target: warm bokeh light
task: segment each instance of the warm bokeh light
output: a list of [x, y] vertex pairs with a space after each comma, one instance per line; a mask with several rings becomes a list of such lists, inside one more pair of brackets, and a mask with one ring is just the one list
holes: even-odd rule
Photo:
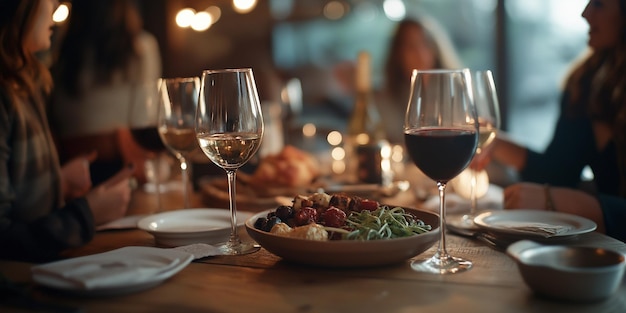
[[196, 14], [195, 10], [194, 10], [190, 8], [186, 8], [179, 11], [176, 16], [176, 22], [179, 27], [184, 28], [190, 27], [193, 21]]
[[257, 0], [233, 0], [232, 4], [234, 9], [237, 13], [244, 14], [251, 12], [255, 7], [257, 3]]
[[346, 8], [343, 3], [342, 3], [338, 1], [330, 1], [325, 5], [323, 9], [323, 13], [325, 17], [331, 20], [337, 20], [343, 17], [346, 13]]
[[308, 124], [303, 125], [302, 130], [303, 135], [306, 137], [312, 137], [316, 135], [317, 130], [315, 125], [311, 123], [306, 123]]
[[336, 147], [331, 150], [331, 155], [332, 159], [337, 160], [343, 160], [345, 157], [345, 150], [341, 147]]
[[332, 172], [336, 174], [341, 174], [345, 172], [346, 170], [346, 165], [344, 161], [342, 160], [340, 161], [333, 161], [331, 165]]
[[392, 148], [391, 158], [393, 162], [399, 163], [403, 162], [404, 158], [404, 149], [402, 145], [394, 145]]
[[[451, 186], [457, 194], [469, 200], [471, 195], [472, 179], [472, 169], [467, 168], [453, 179], [449, 182]], [[489, 178], [487, 173], [484, 169], [475, 173], [476, 177], [475, 193], [477, 198], [485, 196], [489, 188]]]
[[211, 15], [212, 19], [212, 23], [214, 24], [220, 19], [221, 15], [221, 9], [217, 6], [209, 6], [205, 11], [209, 13]]
[[360, 145], [364, 145], [368, 144], [370, 140], [369, 135], [365, 133], [360, 133], [362, 134], [358, 134], [355, 139], [355, 142]]
[[70, 11], [68, 5], [68, 4], [63, 3], [58, 6], [58, 7], [53, 14], [53, 21], [56, 23], [61, 23], [67, 20]]
[[190, 26], [193, 30], [198, 31], [204, 31], [208, 29], [212, 24], [212, 17], [209, 13], [205, 11], [201, 11], [196, 13]]
[[341, 133], [338, 131], [331, 131], [327, 136], [327, 141], [331, 146], [335, 146], [340, 144], [341, 143], [343, 139]]

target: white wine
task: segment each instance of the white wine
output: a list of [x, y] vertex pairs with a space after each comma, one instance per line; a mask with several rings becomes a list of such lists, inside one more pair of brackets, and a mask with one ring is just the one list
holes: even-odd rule
[[495, 139], [497, 130], [494, 127], [481, 125], [479, 127], [479, 132], [477, 149], [476, 153], [479, 154], [483, 148], [487, 147]]
[[183, 154], [191, 152], [198, 147], [198, 144], [194, 128], [184, 128], [180, 129], [176, 128], [169, 128], [165, 126], [161, 126], [159, 129], [159, 133], [163, 142], [164, 142], [167, 147], [175, 153], [179, 153]]
[[256, 133], [236, 133], [222, 134], [198, 134], [197, 137], [201, 148], [208, 158], [217, 165], [225, 169], [237, 169], [246, 163], [254, 154], [259, 148], [261, 140], [261, 136]]

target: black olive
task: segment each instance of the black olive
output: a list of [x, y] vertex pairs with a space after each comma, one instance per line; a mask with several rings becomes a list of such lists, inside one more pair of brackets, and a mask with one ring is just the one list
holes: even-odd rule
[[255, 229], [264, 230], [266, 226], [268, 219], [264, 217], [260, 217], [255, 221], [254, 226]]
[[275, 211], [275, 215], [282, 220], [285, 221], [293, 217], [293, 208], [290, 206], [280, 205], [282, 206], [278, 206]]
[[267, 232], [270, 232], [272, 228], [275, 224], [280, 223], [282, 222], [280, 218], [276, 216], [273, 216], [269, 218], [264, 226], [263, 230]]

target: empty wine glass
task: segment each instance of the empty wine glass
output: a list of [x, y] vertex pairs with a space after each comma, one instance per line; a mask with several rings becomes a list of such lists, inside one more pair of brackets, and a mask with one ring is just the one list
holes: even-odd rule
[[175, 156], [179, 160], [180, 164], [182, 180], [183, 205], [185, 209], [190, 207], [189, 192], [188, 193], [190, 164], [188, 163], [186, 157], [198, 147], [195, 131], [195, 117], [197, 106], [200, 87], [200, 79], [197, 77], [189, 77], [187, 78], [170, 78], [162, 79], [159, 90], [160, 96], [159, 100], [160, 106], [159, 110], [158, 127], [159, 134], [164, 144]]
[[427, 176], [436, 181], [439, 193], [440, 239], [437, 251], [430, 259], [412, 261], [411, 265], [414, 270], [431, 273], [446, 274], [461, 272], [470, 269], [472, 265], [471, 261], [449, 255], [446, 249], [446, 225], [445, 196], [446, 184], [468, 166], [476, 150], [478, 139], [478, 126], [470, 82], [471, 76], [469, 69], [443, 70], [413, 71], [411, 81], [411, 91], [406, 113], [404, 127], [405, 143], [409, 156], [418, 168]]
[[257, 251], [259, 246], [251, 242], [243, 243], [237, 233], [236, 198], [236, 174], [238, 169], [250, 160], [259, 148], [264, 130], [264, 126], [261, 108], [253, 73], [250, 67], [240, 69], [208, 70], [203, 71], [198, 105], [196, 117], [196, 134], [200, 147], [207, 157], [214, 163], [225, 170], [228, 178], [229, 204], [231, 216], [231, 234], [228, 242], [219, 246], [222, 252], [229, 255], [239, 255]]

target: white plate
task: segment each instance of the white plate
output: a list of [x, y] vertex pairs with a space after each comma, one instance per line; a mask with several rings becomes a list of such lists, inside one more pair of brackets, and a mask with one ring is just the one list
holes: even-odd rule
[[[212, 208], [196, 208], [171, 211], [156, 214], [145, 217], [138, 222], [138, 228], [146, 231], [153, 235], [158, 246], [173, 247], [197, 243], [216, 244], [227, 241], [230, 234], [230, 214], [229, 210]], [[237, 211], [237, 225], [243, 225], [246, 219], [253, 214], [249, 212]]]
[[[514, 210], [492, 211], [482, 213], [475, 217], [474, 222], [478, 226], [494, 233], [515, 236], [545, 239], [556, 238], [565, 238], [594, 231], [597, 227], [596, 223], [586, 218], [575, 215], [559, 212], [525, 209]], [[547, 224], [553, 226], [563, 226], [565, 230], [548, 238], [540, 234], [535, 234], [510, 228], [503, 227], [507, 223], [538, 223]]]
[[254, 228], [254, 223], [258, 218], [267, 216], [271, 209], [254, 215], [246, 221], [246, 230], [251, 237], [265, 249], [287, 261], [302, 264], [325, 267], [342, 268], [367, 267], [395, 264], [403, 262], [427, 250], [439, 240], [439, 216], [431, 212], [404, 208], [434, 228], [431, 231], [407, 237], [392, 239], [364, 241], [347, 240], [317, 241], [280, 236]]
[[[193, 260], [193, 254], [173, 249], [166, 249], [151, 247], [134, 247], [126, 247], [103, 253], [69, 259], [35, 266], [31, 269], [34, 281], [43, 286], [67, 293], [89, 296], [108, 296], [132, 293], [148, 289], [158, 285], [184, 268]], [[120, 260], [141, 261], [158, 265], [157, 270], [162, 266], [162, 271], [157, 271], [154, 275], [146, 276], [129, 275], [119, 276], [114, 280], [109, 280], [102, 284], [89, 288], [67, 280], [56, 274], [62, 267], [64, 270], [89, 266], [104, 267], [112, 262], [119, 262]]]

